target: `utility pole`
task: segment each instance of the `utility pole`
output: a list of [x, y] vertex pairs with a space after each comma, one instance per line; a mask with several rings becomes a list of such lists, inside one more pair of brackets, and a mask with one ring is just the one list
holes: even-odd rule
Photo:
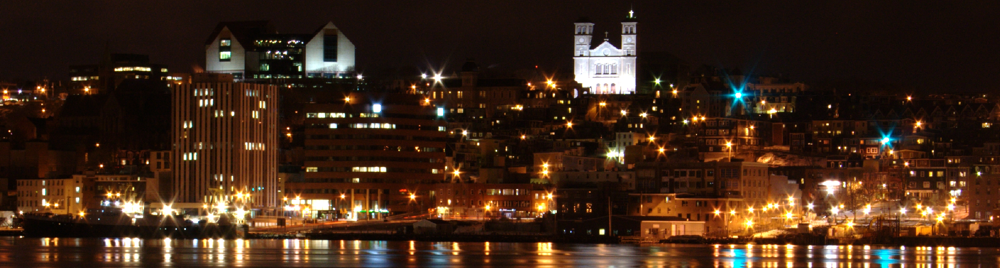
[[611, 236], [614, 236], [614, 233], [612, 227], [612, 215], [611, 202], [610, 195], [607, 196], [608, 218], [608, 231]]

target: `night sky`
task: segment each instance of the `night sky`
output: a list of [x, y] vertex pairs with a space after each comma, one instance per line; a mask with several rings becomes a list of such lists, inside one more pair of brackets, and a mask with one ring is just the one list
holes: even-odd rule
[[697, 66], [704, 64], [763, 74], [782, 74], [800, 82], [855, 80], [910, 86], [933, 92], [996, 90], [996, 76], [1000, 71], [1000, 1], [929, 1], [934, 5], [908, 1], [657, 1], [238, 1], [2, 1], [0, 20], [0, 79], [67, 78], [68, 65], [97, 63], [108, 46], [112, 52], [149, 54], [152, 62], [167, 64], [173, 71], [190, 72], [193, 65], [204, 65], [204, 42], [219, 21], [267, 19], [282, 33], [309, 33], [332, 20], [357, 47], [358, 70], [417, 65], [422, 68], [447, 65], [450, 73], [469, 57], [499, 73], [535, 66], [570, 74], [574, 21], [585, 16], [595, 23], [595, 40], [601, 40], [606, 30], [617, 45], [621, 21], [632, 7], [639, 20], [639, 51], [666, 51]]

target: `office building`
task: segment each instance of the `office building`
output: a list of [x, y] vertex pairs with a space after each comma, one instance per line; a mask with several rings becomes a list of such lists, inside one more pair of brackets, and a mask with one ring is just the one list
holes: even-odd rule
[[[365, 219], [378, 218], [393, 214], [422, 211], [431, 204], [432, 183], [443, 181], [445, 171], [444, 152], [447, 135], [444, 118], [444, 109], [429, 104], [417, 95], [394, 95], [374, 96], [362, 93], [351, 93], [339, 103], [313, 104], [305, 107], [305, 172], [303, 178], [286, 181], [285, 197], [289, 198], [286, 205], [296, 212], [308, 207], [307, 216], [345, 217], [352, 219]], [[286, 137], [299, 138], [288, 132]]]
[[237, 80], [251, 79], [312, 78], [316, 77], [331, 78], [354, 78], [349, 74], [354, 71], [355, 57], [355, 46], [331, 21], [313, 32], [302, 34], [279, 34], [268, 21], [244, 21], [242, 22], [225, 22], [219, 23], [206, 42], [206, 68], [207, 72], [231, 74]]
[[116, 53], [105, 56], [98, 64], [70, 66], [70, 75], [69, 89], [71, 94], [95, 94], [109, 92], [115, 89], [125, 80], [141, 80], [171, 82], [175, 78], [170, 76], [166, 65], [150, 63], [149, 55]]

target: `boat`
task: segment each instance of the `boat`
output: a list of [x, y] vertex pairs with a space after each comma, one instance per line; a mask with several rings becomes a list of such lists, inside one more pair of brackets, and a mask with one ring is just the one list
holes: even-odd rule
[[133, 215], [118, 213], [104, 213], [84, 216], [43, 214], [25, 214], [20, 217], [24, 235], [30, 237], [127, 237], [160, 238], [166, 237], [179, 238], [229, 238], [236, 237], [238, 226], [231, 224], [223, 217], [217, 222], [203, 222], [186, 220], [181, 216], [170, 215], [137, 217]]

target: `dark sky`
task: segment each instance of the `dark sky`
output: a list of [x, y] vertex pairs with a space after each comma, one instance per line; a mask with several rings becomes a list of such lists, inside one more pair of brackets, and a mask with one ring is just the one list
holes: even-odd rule
[[359, 70], [408, 65], [439, 66], [450, 61], [449, 68], [457, 68], [467, 57], [502, 71], [538, 66], [570, 73], [573, 22], [584, 15], [597, 24], [595, 40], [600, 40], [607, 30], [616, 44], [621, 20], [632, 6], [639, 20], [639, 51], [666, 51], [697, 65], [705, 64], [722, 67], [737, 67], [763, 74], [783, 74], [802, 82], [851, 79], [915, 86], [932, 91], [992, 91], [1000, 68], [1000, 1], [922, 1], [930, 4], [908, 1], [743, 1], [719, 0], [675, 1], [596, 1], [332, 1], [122, 1], [116, 0], [66, 1], [37, 0], [0, 2], [0, 79], [48, 77], [66, 79], [69, 65], [97, 63], [108, 43], [111, 51], [150, 54], [152, 62], [168, 64], [174, 71], [189, 71], [204, 61], [204, 41], [219, 21], [270, 19], [280, 32], [308, 33], [331, 20], [356, 44]]

